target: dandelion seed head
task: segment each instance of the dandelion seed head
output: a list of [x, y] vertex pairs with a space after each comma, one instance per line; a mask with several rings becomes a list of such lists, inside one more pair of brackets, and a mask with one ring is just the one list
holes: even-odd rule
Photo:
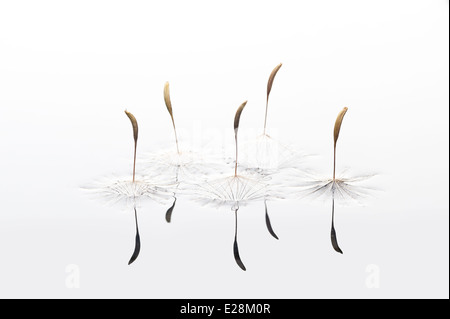
[[310, 172], [303, 172], [296, 175], [291, 175], [291, 181], [286, 181], [289, 186], [293, 191], [294, 197], [299, 197], [303, 199], [310, 199], [314, 200], [319, 199], [328, 200], [333, 198], [339, 203], [343, 205], [355, 204], [362, 205], [364, 204], [364, 200], [369, 197], [375, 189], [364, 182], [377, 175], [375, 174], [361, 175], [348, 177], [345, 173], [335, 179], [322, 177]]
[[247, 176], [238, 175], [213, 179], [199, 184], [194, 188], [192, 196], [198, 201], [207, 204], [212, 204], [218, 206], [229, 206], [233, 209], [237, 209], [240, 205], [244, 205], [252, 201], [261, 200], [269, 196], [267, 185], [263, 180], [257, 180]]
[[106, 203], [111, 205], [120, 204], [124, 204], [128, 207], [133, 206], [142, 201], [151, 200], [163, 204], [167, 204], [172, 195], [176, 183], [156, 183], [156, 181], [151, 181], [143, 177], [139, 177], [134, 181], [124, 178], [112, 176], [114, 177], [105, 177], [84, 188], [87, 191], [96, 197], [106, 201]]
[[264, 134], [259, 136], [255, 139], [244, 143], [242, 148], [241, 157], [241, 165], [243, 169], [265, 175], [269, 175], [278, 173], [283, 170], [296, 168], [300, 169], [304, 162], [305, 155], [301, 154], [292, 147], [282, 143], [266, 134]]
[[185, 182], [189, 183], [199, 178], [210, 175], [219, 170], [219, 164], [206, 160], [197, 152], [186, 150], [178, 152], [173, 150], [166, 150], [150, 154], [149, 154], [142, 160], [143, 172], [149, 176], [157, 176], [161, 179], [165, 179], [170, 180], [175, 178], [177, 182]]

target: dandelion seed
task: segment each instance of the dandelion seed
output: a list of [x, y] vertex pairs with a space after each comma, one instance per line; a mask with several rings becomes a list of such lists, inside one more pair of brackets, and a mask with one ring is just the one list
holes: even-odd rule
[[373, 188], [364, 185], [364, 182], [376, 174], [372, 174], [350, 177], [346, 176], [346, 172], [341, 173], [340, 177], [336, 177], [336, 148], [343, 119], [348, 109], [346, 106], [338, 115], [334, 127], [333, 135], [334, 139], [333, 158], [333, 177], [329, 178], [319, 177], [310, 172], [303, 172], [293, 178], [301, 177], [302, 182], [296, 182], [294, 187], [298, 193], [302, 198], [331, 198], [332, 203], [331, 230], [331, 241], [333, 249], [339, 253], [343, 253], [338, 243], [335, 227], [335, 201], [339, 201], [343, 204], [356, 203], [360, 203], [361, 199], [368, 196]]
[[298, 158], [294, 160], [299, 154], [290, 147], [277, 141], [267, 134], [268, 103], [270, 94], [275, 77], [282, 65], [281, 63], [274, 68], [269, 77], [267, 85], [266, 100], [266, 106], [264, 124], [263, 134], [259, 136], [254, 140], [248, 141], [244, 144], [243, 157], [243, 165], [246, 169], [255, 171], [260, 174], [271, 175], [278, 172], [282, 168], [288, 168], [299, 163]]
[[146, 178], [136, 174], [136, 159], [138, 135], [138, 124], [136, 119], [132, 113], [125, 111], [132, 124], [134, 141], [133, 172], [131, 181], [126, 177], [111, 177], [95, 182], [84, 189], [97, 196], [105, 200], [110, 204], [116, 204], [122, 202], [126, 203], [127, 206], [132, 205], [134, 211], [136, 228], [135, 245], [134, 252], [128, 263], [130, 265], [138, 258], [141, 246], [138, 223], [137, 205], [141, 200], [150, 199], [158, 202], [162, 202], [170, 197], [171, 192], [168, 191], [173, 189], [173, 185], [160, 183], [159, 186], [157, 180], [150, 181]]
[[214, 171], [215, 165], [204, 160], [204, 158], [192, 150], [188, 150], [184, 149], [180, 146], [177, 134], [175, 120], [169, 88], [169, 82], [166, 82], [164, 88], [164, 102], [171, 118], [174, 132], [176, 151], [171, 148], [151, 153], [146, 155], [142, 162], [145, 166], [144, 171], [147, 176], [152, 177], [157, 176], [160, 180], [165, 180], [169, 183], [174, 183], [176, 186], [172, 195], [174, 200], [170, 208], [166, 210], [165, 218], [168, 223], [171, 222], [177, 198], [183, 187], [180, 190], [180, 185], [185, 184], [191, 184], [200, 175], [207, 175]]
[[[305, 155], [299, 153], [292, 147], [278, 141], [270, 136], [267, 132], [268, 104], [270, 95], [275, 77], [283, 64], [279, 63], [273, 70], [270, 75], [267, 83], [266, 102], [265, 116], [264, 121], [263, 134], [252, 140], [248, 141], [244, 144], [242, 165], [244, 169], [250, 172], [258, 174], [272, 179], [270, 187], [274, 189], [282, 188], [283, 173], [292, 169], [301, 169]], [[265, 218], [268, 231], [274, 238], [278, 239], [278, 237], [274, 232], [270, 222], [267, 205], [267, 199], [264, 200], [265, 212]], [[281, 182], [276, 183], [276, 179]]]
[[254, 174], [250, 174], [245, 171], [242, 175], [238, 171], [239, 163], [238, 135], [240, 118], [247, 103], [247, 100], [239, 106], [236, 112], [234, 120], [235, 146], [235, 157], [234, 174], [230, 176], [215, 178], [205, 181], [197, 185], [192, 192], [196, 199], [207, 204], [214, 204], [220, 206], [230, 206], [235, 214], [235, 234], [233, 246], [233, 252], [235, 261], [240, 268], [245, 271], [246, 269], [239, 254], [237, 235], [237, 229], [238, 223], [237, 216], [239, 207], [253, 201], [264, 199], [271, 196], [267, 191], [267, 179], [260, 175]]
[[241, 204], [258, 199], [264, 198], [266, 191], [266, 184], [261, 176], [244, 172], [244, 175], [238, 173], [238, 139], [239, 123], [242, 112], [247, 102], [246, 101], [240, 105], [235, 115], [234, 121], [235, 143], [235, 157], [234, 174], [230, 176], [207, 180], [199, 185], [196, 194], [200, 199], [204, 199], [208, 202], [215, 203], [219, 205], [230, 205]]

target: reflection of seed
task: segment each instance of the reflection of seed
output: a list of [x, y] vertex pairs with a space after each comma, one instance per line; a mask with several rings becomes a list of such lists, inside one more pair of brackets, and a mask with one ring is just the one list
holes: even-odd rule
[[128, 263], [128, 265], [132, 264], [137, 258], [139, 255], [141, 247], [141, 243], [140, 239], [138, 223], [136, 206], [135, 208], [134, 206], [135, 218], [136, 229], [135, 244], [135, 248], [133, 254], [130, 259]]
[[238, 209], [239, 208], [235, 209], [235, 234], [233, 248], [233, 252], [235, 260], [239, 267], [244, 271], [246, 271], [246, 268], [241, 259], [240, 254], [239, 256], [238, 239], [237, 237], [238, 233], [238, 224], [237, 215]]
[[337, 253], [343, 254], [342, 250], [341, 249], [338, 244], [336, 232], [334, 226], [334, 198], [333, 196], [332, 203], [332, 217], [331, 234], [331, 238], [332, 246]]
[[176, 202], [177, 198], [175, 197], [174, 196], [174, 201], [172, 205], [166, 212], [165, 218], [167, 223], [170, 223], [171, 221], [172, 214], [175, 207]]
[[265, 216], [266, 226], [269, 232], [274, 238], [278, 240], [279, 239], [275, 232], [274, 231], [271, 224], [270, 218], [268, 212], [266, 200], [264, 201], [265, 207]]

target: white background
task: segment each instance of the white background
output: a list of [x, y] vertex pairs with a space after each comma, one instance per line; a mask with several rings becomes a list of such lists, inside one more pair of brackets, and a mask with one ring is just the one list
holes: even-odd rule
[[[0, 1], [0, 201], [0, 297], [278, 298], [352, 297], [361, 298], [449, 297], [448, 142], [449, 122], [449, 1], [429, 1], [174, 1]], [[164, 81], [170, 81], [173, 106], [180, 133], [188, 141], [195, 130], [205, 137], [212, 132], [222, 132], [225, 140], [233, 138], [231, 128], [235, 109], [245, 100], [249, 99], [240, 126], [260, 131], [264, 116], [266, 82], [272, 68], [283, 62], [272, 89], [268, 128], [305, 151], [320, 155], [316, 163], [325, 174], [331, 173], [332, 131], [335, 118], [344, 105], [348, 107], [339, 142], [338, 171], [346, 167], [363, 172], [379, 172], [376, 186], [382, 190], [364, 207], [338, 207], [336, 225], [344, 256], [333, 252], [329, 239], [330, 203], [291, 201], [269, 203], [273, 225], [281, 240], [273, 240], [265, 229], [262, 203], [255, 203], [240, 214], [240, 251], [248, 272], [241, 272], [232, 258], [233, 216], [228, 208], [214, 209], [179, 200], [170, 225], [163, 220], [166, 207], [151, 203], [140, 210], [142, 248], [140, 258], [131, 266], [126, 265], [134, 246], [134, 221], [132, 212], [105, 206], [85, 196], [79, 188], [106, 174], [130, 171], [132, 144], [130, 123], [122, 111], [127, 107], [140, 121], [140, 151], [156, 150], [156, 145], [173, 142], [171, 124], [162, 97]], [[80, 289], [68, 289], [66, 267], [72, 263], [80, 267]], [[379, 268], [380, 288], [367, 288], [367, 266], [372, 263]]]

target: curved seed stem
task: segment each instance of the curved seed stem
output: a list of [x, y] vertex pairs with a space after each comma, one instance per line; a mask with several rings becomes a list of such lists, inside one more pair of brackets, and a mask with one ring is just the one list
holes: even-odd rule
[[273, 83], [275, 77], [282, 65], [282, 63], [281, 63], [275, 67], [270, 74], [267, 86], [266, 106], [265, 114], [264, 127], [264, 136], [266, 133], [267, 114], [268, 112], [268, 103], [269, 97]]
[[171, 103], [169, 86], [169, 82], [166, 82], [164, 88], [164, 98], [167, 109], [171, 117], [174, 130], [175, 140], [176, 141], [177, 153], [180, 154], [179, 148], [177, 135], [176, 128], [174, 120], [173, 111]]
[[134, 154], [133, 173], [133, 182], [135, 182], [135, 177], [136, 157], [137, 146], [138, 134], [138, 124], [136, 119], [133, 114], [125, 110], [125, 114], [127, 115], [130, 120], [132, 124], [133, 129], [134, 145]]
[[238, 161], [238, 145], [237, 134], [236, 132], [235, 139], [235, 151], [236, 155], [235, 160], [235, 177], [237, 177], [237, 173]]
[[333, 171], [332, 206], [332, 214], [331, 235], [331, 239], [332, 245], [335, 251], [339, 253], [344, 254], [343, 253], [338, 244], [336, 233], [334, 226], [334, 198], [335, 186], [336, 178], [335, 174], [336, 170], [336, 147], [343, 119], [348, 109], [346, 106], [340, 112], [337, 117], [334, 128], [334, 148], [333, 167]]
[[264, 126], [263, 135], [266, 135], [266, 125], [267, 121], [268, 105], [268, 97], [267, 95], [266, 104], [265, 117], [264, 122]]
[[335, 181], [335, 177], [336, 165], [336, 143], [334, 146], [334, 153], [333, 168], [333, 181]]
[[340, 130], [343, 119], [348, 109], [347, 107], [344, 107], [338, 115], [336, 121], [335, 120], [334, 133], [334, 155], [333, 174], [333, 181], [335, 181], [336, 160], [336, 147], [337, 141], [339, 137]]
[[179, 146], [178, 141], [176, 129], [174, 119], [173, 121], [173, 117], [172, 119], [173, 125], [175, 138], [176, 142], [177, 153], [180, 154]]
[[246, 101], [240, 105], [236, 112], [234, 120], [234, 125], [235, 139], [236, 153], [235, 172], [235, 177], [237, 176], [238, 156], [238, 138], [237, 140], [238, 134], [239, 124], [241, 115], [243, 110], [247, 103], [247, 101]]
[[134, 152], [133, 170], [133, 180], [131, 181], [135, 182], [135, 175], [136, 161], [137, 145], [137, 141], [135, 141]]

